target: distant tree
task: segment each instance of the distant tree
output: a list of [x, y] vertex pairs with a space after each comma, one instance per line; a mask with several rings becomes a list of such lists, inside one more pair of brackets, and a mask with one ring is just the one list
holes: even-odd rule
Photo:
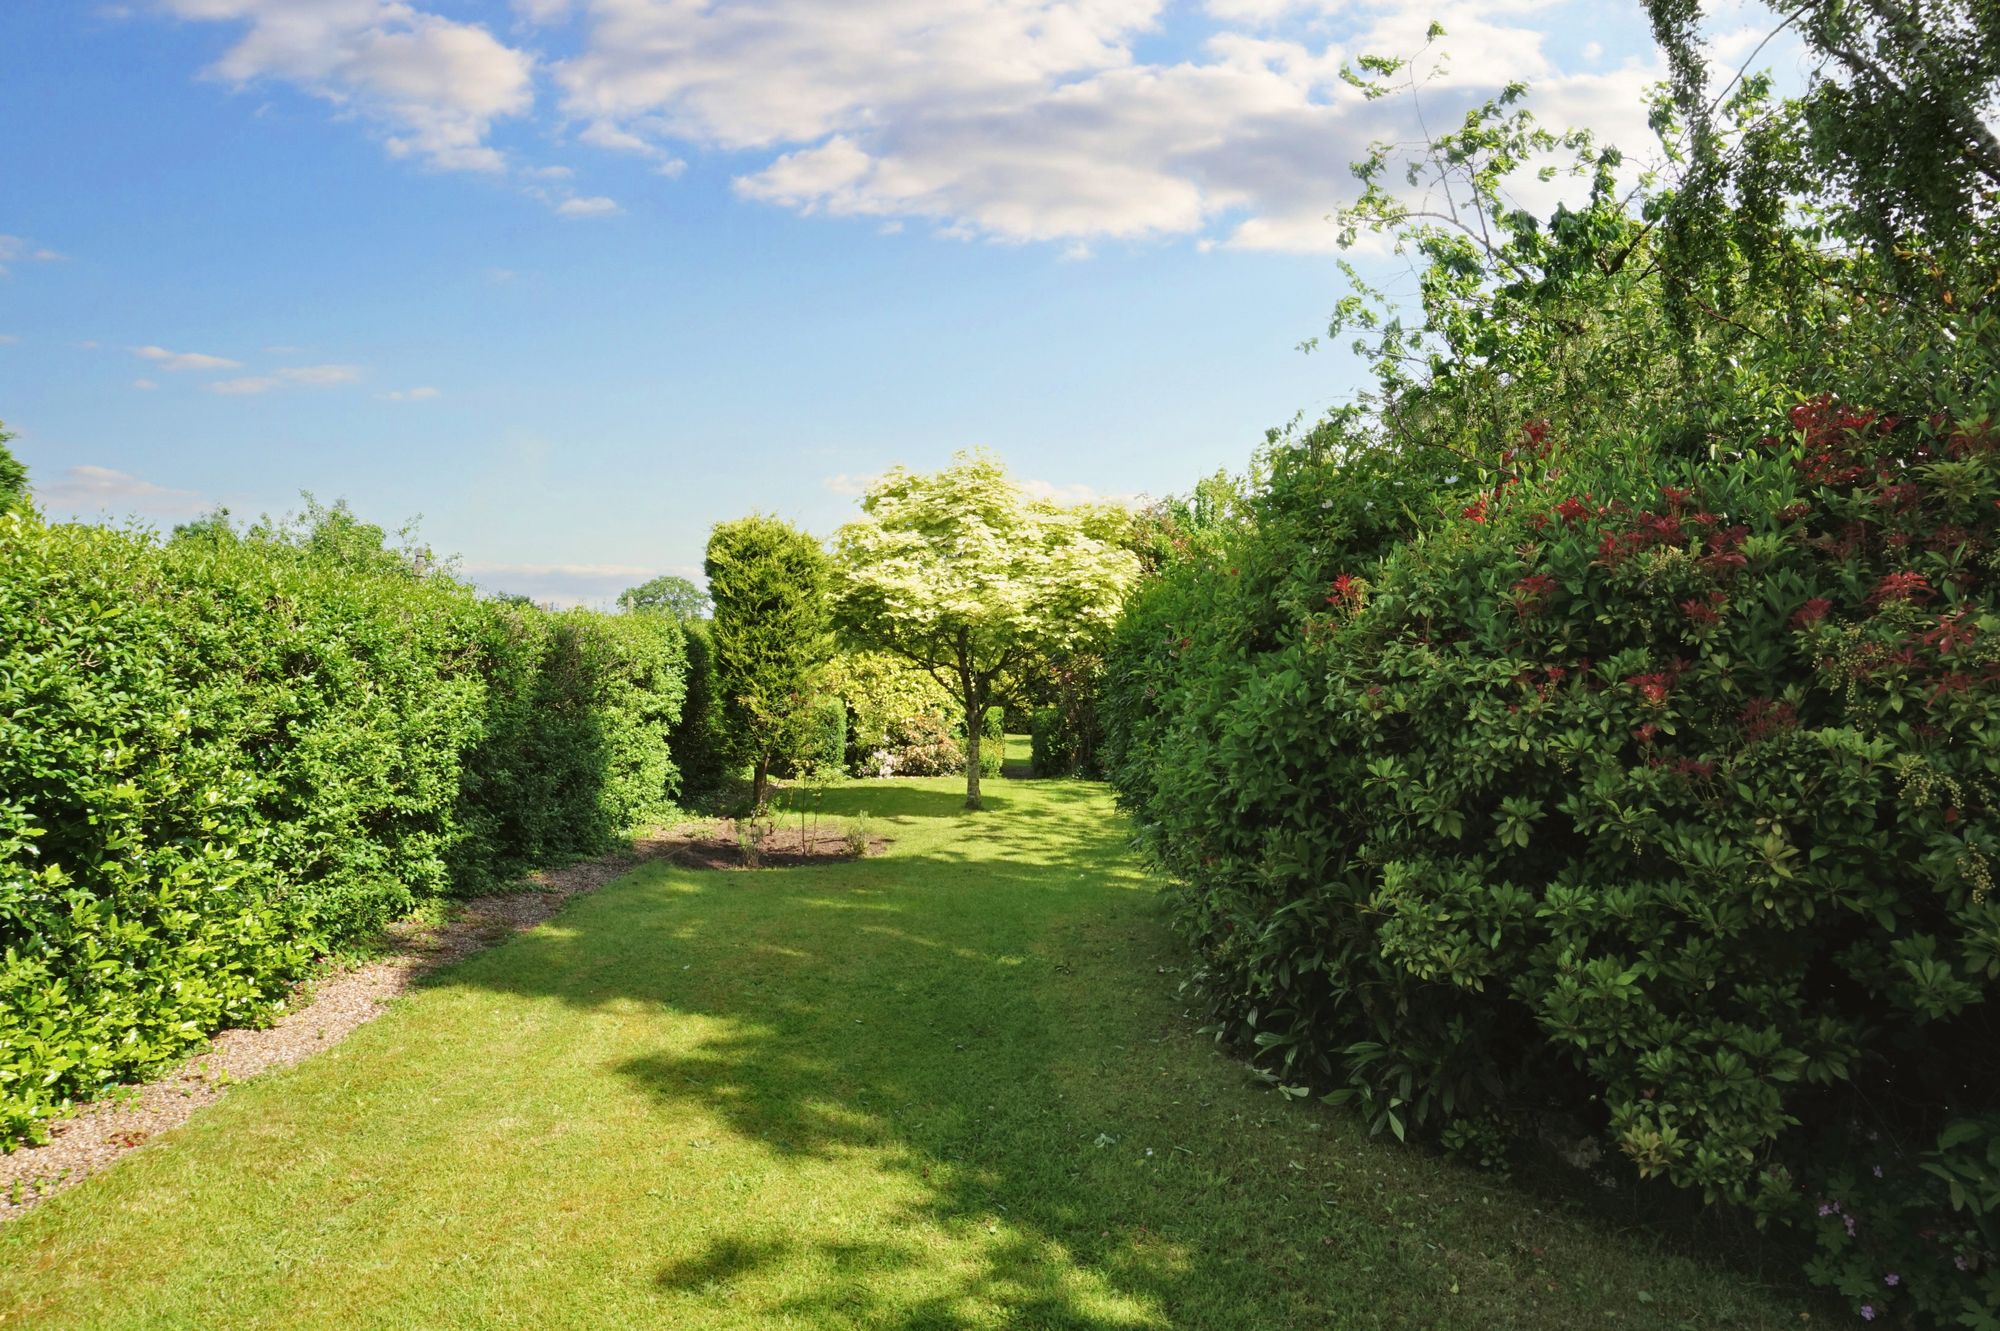
[[640, 585], [627, 589], [618, 595], [617, 604], [626, 612], [666, 613], [683, 622], [707, 618], [711, 609], [710, 596], [686, 578], [672, 575], [662, 575]]
[[841, 627], [856, 643], [898, 655], [929, 672], [961, 706], [966, 735], [967, 809], [980, 808], [980, 750], [985, 709], [1016, 694], [1026, 673], [1103, 635], [1138, 570], [1138, 558], [1119, 542], [1121, 520], [1105, 509], [1068, 509], [1032, 499], [1009, 479], [1000, 463], [988, 455], [960, 453], [949, 467], [928, 475], [897, 468], [875, 483], [862, 500], [863, 518], [842, 528], [836, 536], [836, 600]]
[[17, 460], [5, 444], [15, 436], [5, 430], [4, 423], [0, 423], [0, 512], [7, 510], [26, 495], [28, 474], [25, 466]]
[[833, 652], [826, 555], [815, 540], [775, 517], [756, 515], [716, 525], [707, 546], [705, 569], [713, 605], [712, 632], [716, 677], [730, 748], [753, 767], [753, 801], [763, 804], [773, 763], [801, 752], [812, 717], [810, 705], [819, 677]]
[[190, 540], [226, 541], [235, 539], [237, 535], [229, 508], [220, 505], [184, 523], [178, 524], [172, 530], [171, 539], [178, 541]]

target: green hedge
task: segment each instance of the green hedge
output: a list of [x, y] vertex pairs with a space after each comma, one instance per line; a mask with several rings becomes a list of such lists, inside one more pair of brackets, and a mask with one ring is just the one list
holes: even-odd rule
[[601, 849], [621, 830], [666, 814], [679, 783], [665, 738], [682, 705], [681, 631], [666, 618], [560, 614], [478, 600], [468, 587], [380, 559], [354, 564], [307, 543], [209, 533], [166, 542], [92, 526], [50, 525], [19, 511], [0, 518], [0, 1147], [32, 1135], [67, 1103], [165, 1065], [220, 1027], [256, 1021], [326, 950], [377, 928], [426, 898], [494, 886], [529, 865]]
[[689, 801], [717, 793], [729, 772], [711, 625], [706, 619], [681, 620], [686, 652], [686, 695], [680, 717], [671, 735], [671, 753], [681, 771], [683, 798]]
[[1182, 555], [1137, 595], [1119, 632], [1105, 695], [1115, 778], [1148, 849], [1171, 872], [1176, 920], [1197, 948], [1222, 1030], [1287, 1085], [1357, 1102], [1382, 1130], [1426, 1133], [1482, 1157], [1553, 1125], [1602, 1134], [1635, 1170], [1803, 1230], [1819, 1244], [1810, 1274], [1860, 1304], [1935, 1324], [1993, 1326], [2000, 1317], [2000, 905], [1991, 880], [2000, 840], [2000, 432], [1855, 410], [1809, 401], [1700, 467], [1549, 470], [1519, 487], [1454, 500], [1432, 529], [1399, 538], [1340, 516], [1372, 498], [1349, 456], [1283, 458], [1237, 528], [1185, 535]]
[[1000, 706], [991, 706], [982, 715], [980, 762], [980, 776], [985, 777], [997, 777], [1002, 769], [1005, 753], [1005, 709]]

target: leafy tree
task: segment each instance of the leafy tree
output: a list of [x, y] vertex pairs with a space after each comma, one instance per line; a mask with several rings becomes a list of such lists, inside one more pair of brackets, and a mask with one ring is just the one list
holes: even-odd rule
[[0, 512], [9, 509], [27, 493], [27, 470], [6, 446], [7, 441], [15, 437], [0, 424]]
[[705, 571], [714, 607], [712, 633], [717, 684], [732, 745], [738, 756], [753, 764], [753, 801], [763, 804], [773, 763], [801, 752], [820, 675], [833, 653], [827, 556], [811, 537], [775, 517], [755, 515], [715, 526], [706, 548]]
[[1732, 134], [1713, 120], [1725, 95], [1711, 95], [1701, 28], [1709, 0], [1645, 0], [1656, 35], [1667, 55], [1692, 167], [1676, 222], [1676, 239], [1691, 241], [1720, 231], [1714, 204], [1732, 187], [1740, 200], [1792, 193], [1807, 195], [1867, 242], [1906, 279], [1937, 272], [1940, 258], [1985, 246], [1988, 256], [1980, 289], [1954, 292], [1954, 304], [1990, 300], [1996, 288], [1990, 247], [2000, 204], [2000, 138], [1992, 128], [2000, 114], [2000, 8], [1990, 0], [1805, 0], [1785, 7], [1777, 31], [1796, 30], [1811, 60], [1806, 92], [1773, 111], [1752, 133]]
[[[313, 558], [354, 571], [424, 578], [450, 571], [450, 561], [441, 561], [417, 535], [417, 519], [412, 519], [394, 534], [399, 545], [391, 546], [389, 533], [382, 526], [360, 520], [344, 498], [325, 506], [311, 492], [301, 492], [305, 505], [303, 512], [279, 520], [266, 516], [248, 529], [247, 539], [290, 546]], [[228, 528], [226, 509], [196, 520], [199, 529], [212, 532]]]
[[861, 501], [865, 517], [842, 528], [835, 538], [839, 613], [843, 629], [861, 645], [895, 654], [923, 668], [954, 696], [966, 721], [967, 808], [980, 808], [979, 750], [985, 710], [1017, 692], [1025, 672], [1106, 632], [1139, 565], [1136, 555], [1116, 542], [1118, 518], [1104, 509], [1068, 510], [1028, 497], [989, 455], [960, 453], [949, 467], [929, 475], [896, 468], [876, 482]]
[[684, 622], [708, 617], [711, 608], [709, 596], [688, 579], [674, 575], [662, 575], [642, 584], [625, 590], [617, 598], [618, 606], [629, 613], [664, 613]]

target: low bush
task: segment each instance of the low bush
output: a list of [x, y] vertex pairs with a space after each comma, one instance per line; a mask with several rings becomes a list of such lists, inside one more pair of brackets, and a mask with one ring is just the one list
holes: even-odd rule
[[1002, 706], [990, 706], [982, 713], [980, 763], [980, 775], [985, 778], [998, 776], [1003, 766], [1005, 741], [1005, 712]]
[[170, 542], [93, 526], [46, 525], [25, 509], [0, 518], [0, 1147], [28, 1138], [67, 1103], [165, 1065], [218, 1028], [255, 1021], [326, 951], [377, 928], [426, 898], [495, 886], [526, 865], [600, 849], [621, 829], [662, 816], [678, 787], [666, 737], [681, 708], [682, 641], [675, 624], [499, 605], [382, 549], [379, 532], [335, 508], [308, 530], [240, 536], [210, 523]]
[[956, 705], [951, 695], [926, 672], [895, 657], [878, 652], [850, 651], [837, 655], [827, 673], [825, 688], [844, 702], [846, 710], [846, 767], [854, 775], [946, 775], [963, 771], [963, 755], [953, 738], [949, 719]]

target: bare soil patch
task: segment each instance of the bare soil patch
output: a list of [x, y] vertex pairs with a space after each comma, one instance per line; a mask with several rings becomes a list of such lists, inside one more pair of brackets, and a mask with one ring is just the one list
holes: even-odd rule
[[[721, 819], [706, 823], [682, 825], [666, 836], [649, 842], [682, 866], [705, 869], [787, 868], [847, 861], [857, 858], [844, 830], [838, 826], [813, 826], [810, 819], [803, 831], [795, 820], [762, 827], [747, 821]], [[890, 843], [886, 837], [869, 837], [864, 854], [879, 855]]]

